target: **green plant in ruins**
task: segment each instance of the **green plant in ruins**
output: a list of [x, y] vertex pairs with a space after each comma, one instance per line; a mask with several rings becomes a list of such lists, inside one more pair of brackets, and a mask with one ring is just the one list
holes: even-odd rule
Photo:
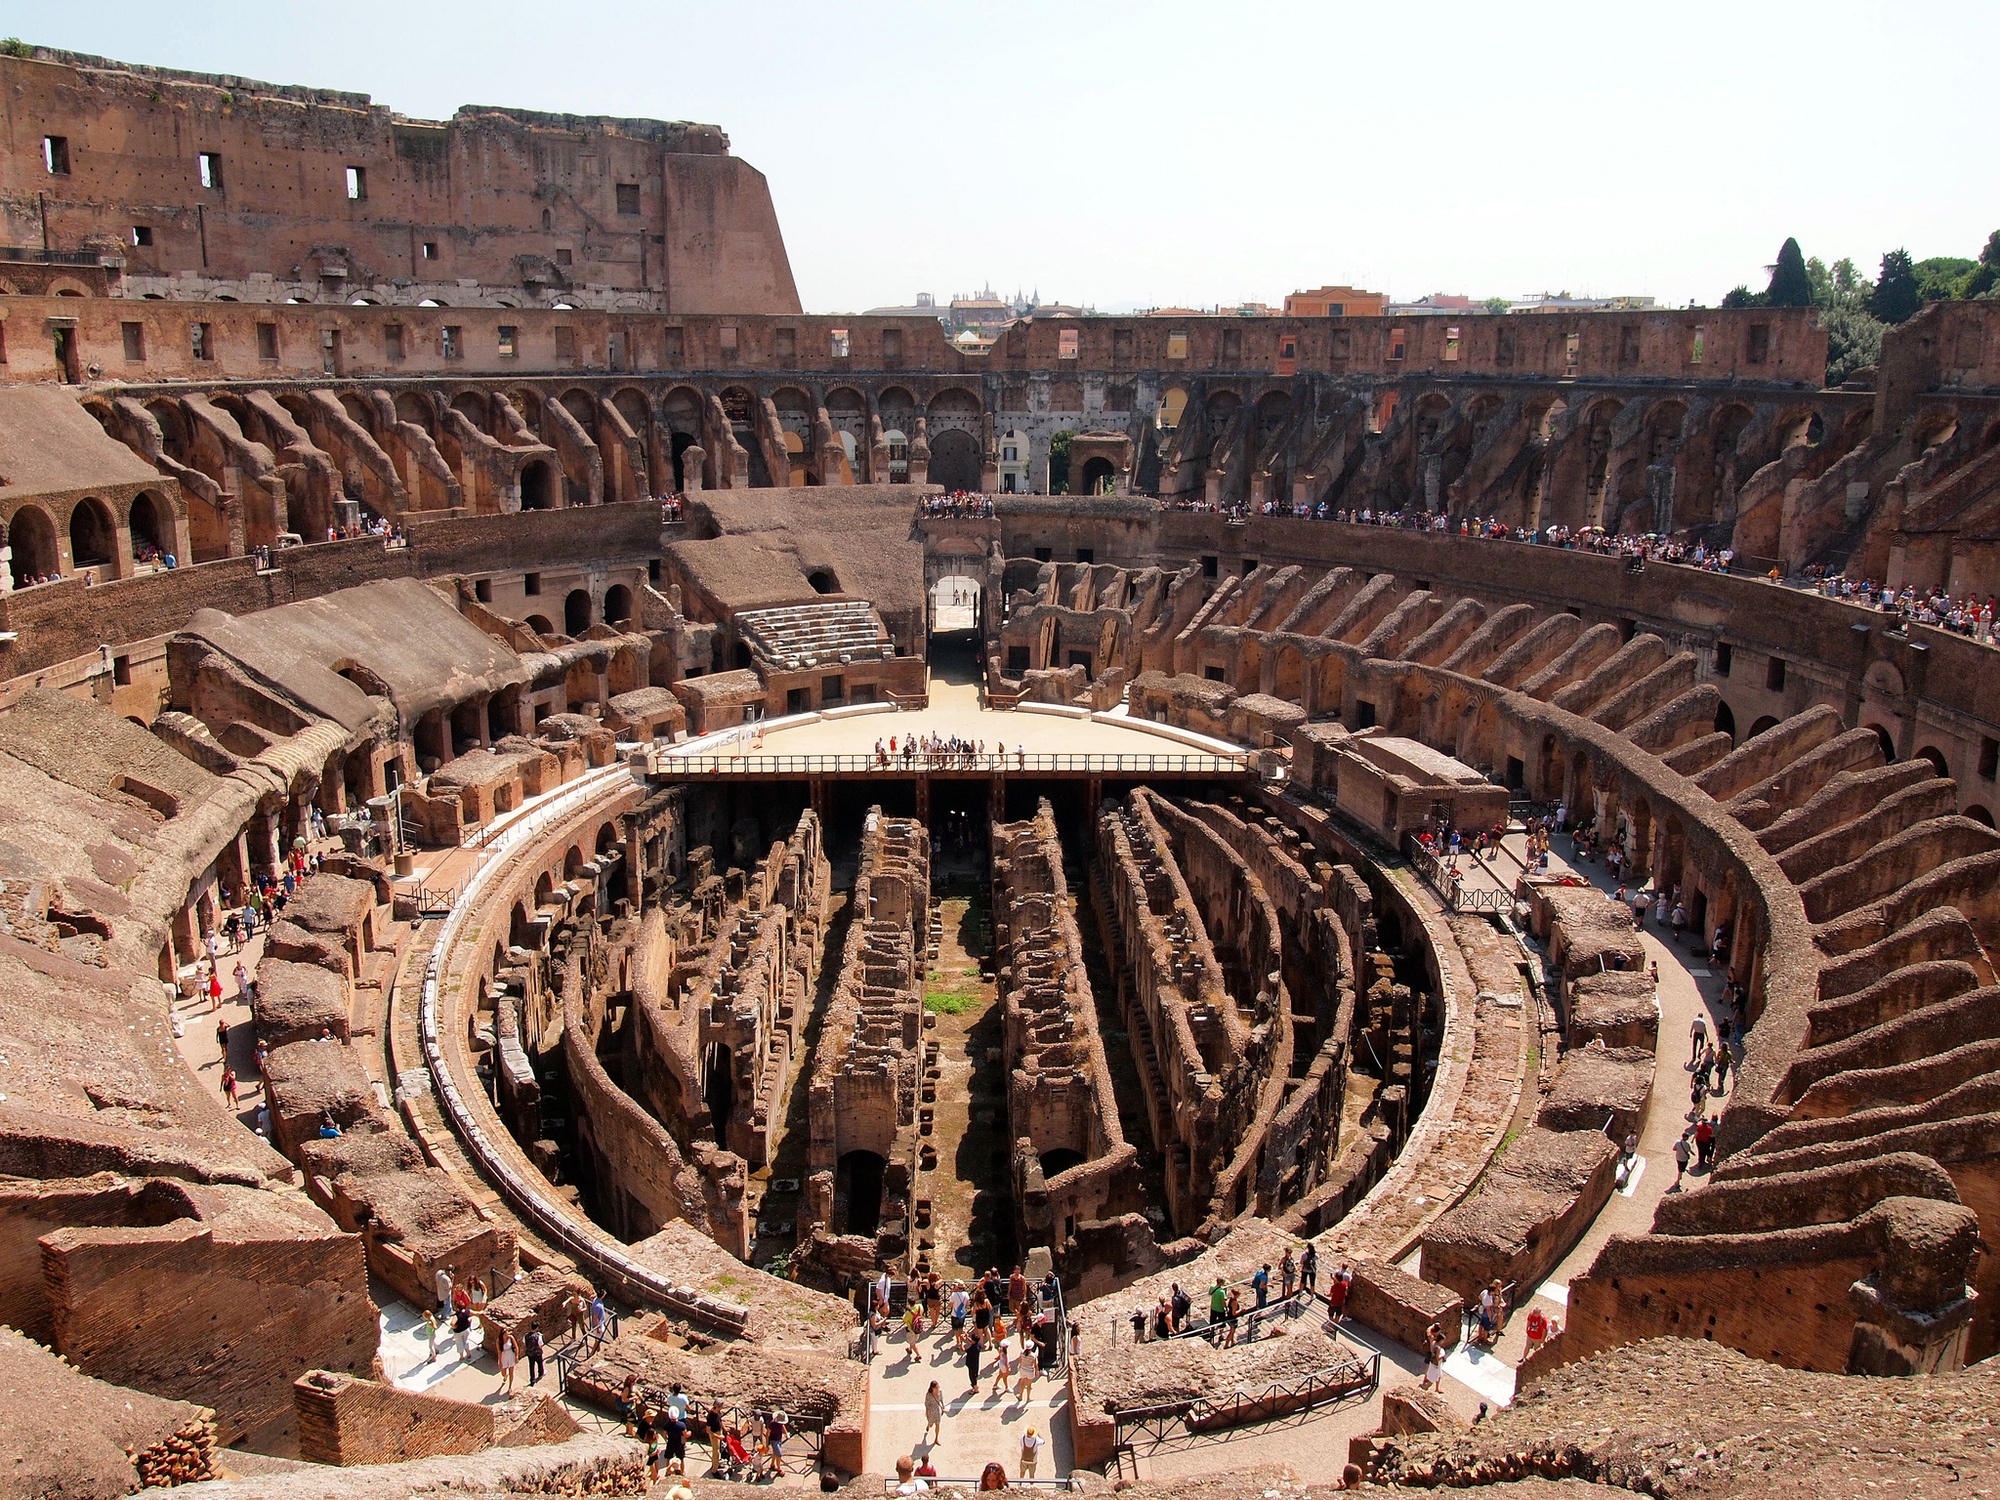
[[1775, 263], [1770, 269], [1770, 280], [1765, 296], [1765, 304], [1774, 307], [1808, 307], [1814, 305], [1813, 289], [1797, 239], [1788, 237], [1781, 247]]
[[25, 58], [32, 55], [32, 47], [17, 37], [8, 37], [0, 41], [0, 55], [19, 58]]

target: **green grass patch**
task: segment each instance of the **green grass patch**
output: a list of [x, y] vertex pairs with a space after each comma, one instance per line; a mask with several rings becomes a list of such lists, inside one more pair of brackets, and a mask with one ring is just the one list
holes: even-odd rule
[[955, 1016], [962, 1014], [980, 1004], [984, 998], [982, 992], [975, 988], [958, 988], [926, 992], [923, 1003], [926, 1010], [933, 1013]]

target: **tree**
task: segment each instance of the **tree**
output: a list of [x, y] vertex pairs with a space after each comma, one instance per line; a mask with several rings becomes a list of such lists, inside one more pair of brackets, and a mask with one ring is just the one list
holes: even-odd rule
[[1757, 307], [1765, 304], [1765, 294], [1753, 293], [1745, 284], [1740, 284], [1723, 296], [1720, 306], [1725, 309], [1740, 309]]
[[1955, 299], [1963, 296], [1963, 288], [1978, 262], [1960, 257], [1932, 257], [1916, 263], [1914, 267], [1921, 299], [1925, 303]]
[[1771, 268], [1770, 280], [1765, 296], [1765, 304], [1774, 307], [1805, 307], [1813, 305], [1813, 290], [1797, 239], [1788, 237], [1781, 247], [1776, 262]]
[[1885, 324], [1898, 324], [1912, 316], [1923, 304], [1913, 263], [1907, 251], [1901, 248], [1885, 253], [1882, 258], [1880, 275], [1868, 302], [1868, 313]]
[[1828, 338], [1827, 387], [1837, 386], [1864, 369], [1874, 366], [1879, 360], [1884, 324], [1872, 316], [1862, 307], [1842, 303], [1823, 309], [1818, 319]]
[[1068, 487], [1072, 433], [1066, 430], [1057, 433], [1051, 438], [1049, 448], [1049, 494], [1054, 495], [1068, 493]]
[[1507, 313], [1510, 306], [1509, 300], [1503, 297], [1494, 296], [1484, 300], [1483, 306], [1486, 312], [1497, 315]]
[[1975, 267], [1960, 289], [1960, 295], [1967, 298], [1992, 297], [2000, 286], [2000, 231], [1995, 231], [1989, 238]]

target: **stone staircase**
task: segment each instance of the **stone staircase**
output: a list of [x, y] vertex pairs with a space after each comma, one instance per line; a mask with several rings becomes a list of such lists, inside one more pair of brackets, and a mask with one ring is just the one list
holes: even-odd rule
[[877, 612], [867, 601], [853, 600], [745, 611], [734, 617], [744, 639], [766, 670], [794, 670], [892, 658], [895, 649]]

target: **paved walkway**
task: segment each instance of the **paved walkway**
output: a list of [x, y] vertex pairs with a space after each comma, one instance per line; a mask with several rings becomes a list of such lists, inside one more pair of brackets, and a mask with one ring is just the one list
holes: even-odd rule
[[[1690, 1028], [1697, 1012], [1705, 1016], [1709, 1035], [1715, 1037], [1724, 1011], [1721, 1000], [1726, 973], [1709, 970], [1704, 954], [1673, 945], [1668, 934], [1651, 920], [1650, 906], [1639, 936], [1648, 960], [1659, 964], [1659, 1041], [1653, 1089], [1640, 1129], [1638, 1155], [1631, 1172], [1576, 1245], [1538, 1287], [1517, 1289], [1517, 1312], [1492, 1351], [1461, 1347], [1447, 1360], [1447, 1377], [1477, 1399], [1505, 1405], [1514, 1395], [1514, 1367], [1525, 1352], [1525, 1315], [1531, 1300], [1539, 1299], [1545, 1314], [1557, 1324], [1567, 1321], [1567, 1286], [1572, 1277], [1587, 1270], [1611, 1235], [1649, 1232], [1658, 1202], [1675, 1187], [1674, 1141], [1698, 1118], [1691, 1104]], [[1511, 889], [1526, 861], [1526, 833], [1512, 831], [1503, 842], [1503, 856], [1495, 863], [1459, 857], [1469, 887]], [[1572, 848], [1568, 837], [1558, 834], [1552, 847], [1549, 874], [1580, 876], [1610, 899], [1620, 885], [1600, 865], [1563, 857], [1558, 851]], [[1710, 1112], [1719, 1112], [1728, 1095], [1711, 1096]], [[1705, 1174], [1691, 1169], [1686, 1187], [1705, 1179]]]
[[[893, 1473], [897, 1456], [930, 1454], [941, 1478], [977, 1480], [987, 1462], [1000, 1462], [1010, 1476], [1018, 1476], [1021, 1438], [1031, 1424], [1046, 1441], [1036, 1477], [1056, 1477], [1070, 1473], [1072, 1461], [1065, 1381], [1039, 1377], [1029, 1399], [990, 1394], [996, 1365], [990, 1354], [982, 1358], [980, 1386], [969, 1388], [966, 1360], [955, 1353], [948, 1324], [941, 1335], [926, 1333], [913, 1349], [900, 1327], [890, 1332], [871, 1365], [871, 1411], [866, 1462], [869, 1472]], [[924, 1397], [932, 1380], [939, 1382], [946, 1412], [939, 1442], [925, 1445]]]

